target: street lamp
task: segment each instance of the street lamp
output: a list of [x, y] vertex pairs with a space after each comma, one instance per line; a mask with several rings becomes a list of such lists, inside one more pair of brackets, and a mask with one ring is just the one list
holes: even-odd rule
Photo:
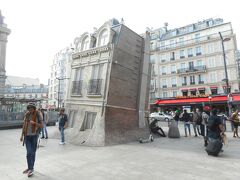
[[[228, 98], [229, 96], [230, 90], [229, 86], [229, 82], [227, 70], [226, 60], [226, 56], [225, 52], [224, 43], [225, 42], [230, 40], [230, 38], [225, 38], [224, 40], [220, 31], [219, 34], [221, 39], [222, 47], [223, 57], [224, 63], [225, 75], [225, 79], [224, 79], [226, 83], [226, 90], [227, 96]], [[231, 107], [229, 101], [229, 97], [227, 100], [227, 101], [229, 113], [229, 117], [231, 113]]]
[[63, 77], [63, 78], [58, 77], [56, 78], [58, 81], [58, 101], [57, 99], [58, 103], [58, 111], [60, 107], [60, 82], [61, 80], [70, 79], [70, 78]]

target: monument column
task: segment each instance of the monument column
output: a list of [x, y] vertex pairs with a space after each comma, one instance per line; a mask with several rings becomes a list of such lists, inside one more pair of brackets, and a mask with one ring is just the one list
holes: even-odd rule
[[1, 13], [1, 9], [0, 12], [0, 96], [3, 96], [3, 88], [5, 87], [6, 73], [5, 67], [6, 57], [6, 52], [7, 38], [11, 31], [7, 28], [7, 24], [4, 23], [4, 18]]

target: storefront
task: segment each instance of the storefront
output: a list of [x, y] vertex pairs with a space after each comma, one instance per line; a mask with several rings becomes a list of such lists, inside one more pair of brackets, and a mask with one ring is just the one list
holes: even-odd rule
[[[233, 108], [237, 108], [240, 104], [240, 94], [230, 94], [230, 96], [224, 95], [211, 95], [207, 96], [202, 94], [197, 96], [193, 95], [189, 96], [179, 96], [175, 98], [167, 99], [159, 99], [154, 102], [156, 103], [152, 105], [151, 110], [151, 111], [155, 111], [170, 112], [170, 111], [183, 108], [183, 106], [190, 106], [191, 110], [196, 108], [200, 108], [201, 109], [202, 107], [207, 105], [213, 108], [216, 108], [223, 112], [228, 112], [228, 107]], [[195, 89], [189, 90], [193, 92], [194, 92]], [[201, 89], [202, 91], [206, 89]], [[229, 102], [229, 107], [228, 105]]]

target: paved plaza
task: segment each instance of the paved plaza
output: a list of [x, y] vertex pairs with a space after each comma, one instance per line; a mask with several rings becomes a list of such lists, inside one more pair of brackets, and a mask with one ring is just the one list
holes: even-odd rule
[[[37, 152], [35, 168], [35, 173], [32, 179], [41, 180], [151, 180], [155, 179], [160, 180], [215, 180], [236, 180], [240, 178], [240, 139], [236, 139], [232, 138], [232, 133], [228, 132], [229, 142], [228, 146], [224, 146], [224, 151], [218, 158], [214, 157], [208, 156], [203, 147], [203, 139], [200, 137], [183, 137], [183, 128], [180, 124], [181, 134], [181, 139], [158, 138], [152, 143], [141, 144], [137, 142], [133, 142], [128, 144], [104, 147], [95, 147], [75, 146], [67, 143], [66, 145], [59, 145], [57, 139], [41, 140], [41, 145]], [[1, 130], [0, 135], [1, 139], [0, 144], [0, 180], [24, 180], [29, 178], [21, 172], [26, 168], [25, 149], [19, 141], [20, 133], [20, 129], [14, 129], [12, 130]], [[58, 127], [49, 127], [50, 134]]]

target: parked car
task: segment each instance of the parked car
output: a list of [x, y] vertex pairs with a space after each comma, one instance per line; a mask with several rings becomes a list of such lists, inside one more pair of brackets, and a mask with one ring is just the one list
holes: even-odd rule
[[154, 112], [150, 114], [150, 118], [151, 120], [156, 119], [162, 121], [166, 121], [173, 120], [173, 116], [163, 113], [159, 112]]

